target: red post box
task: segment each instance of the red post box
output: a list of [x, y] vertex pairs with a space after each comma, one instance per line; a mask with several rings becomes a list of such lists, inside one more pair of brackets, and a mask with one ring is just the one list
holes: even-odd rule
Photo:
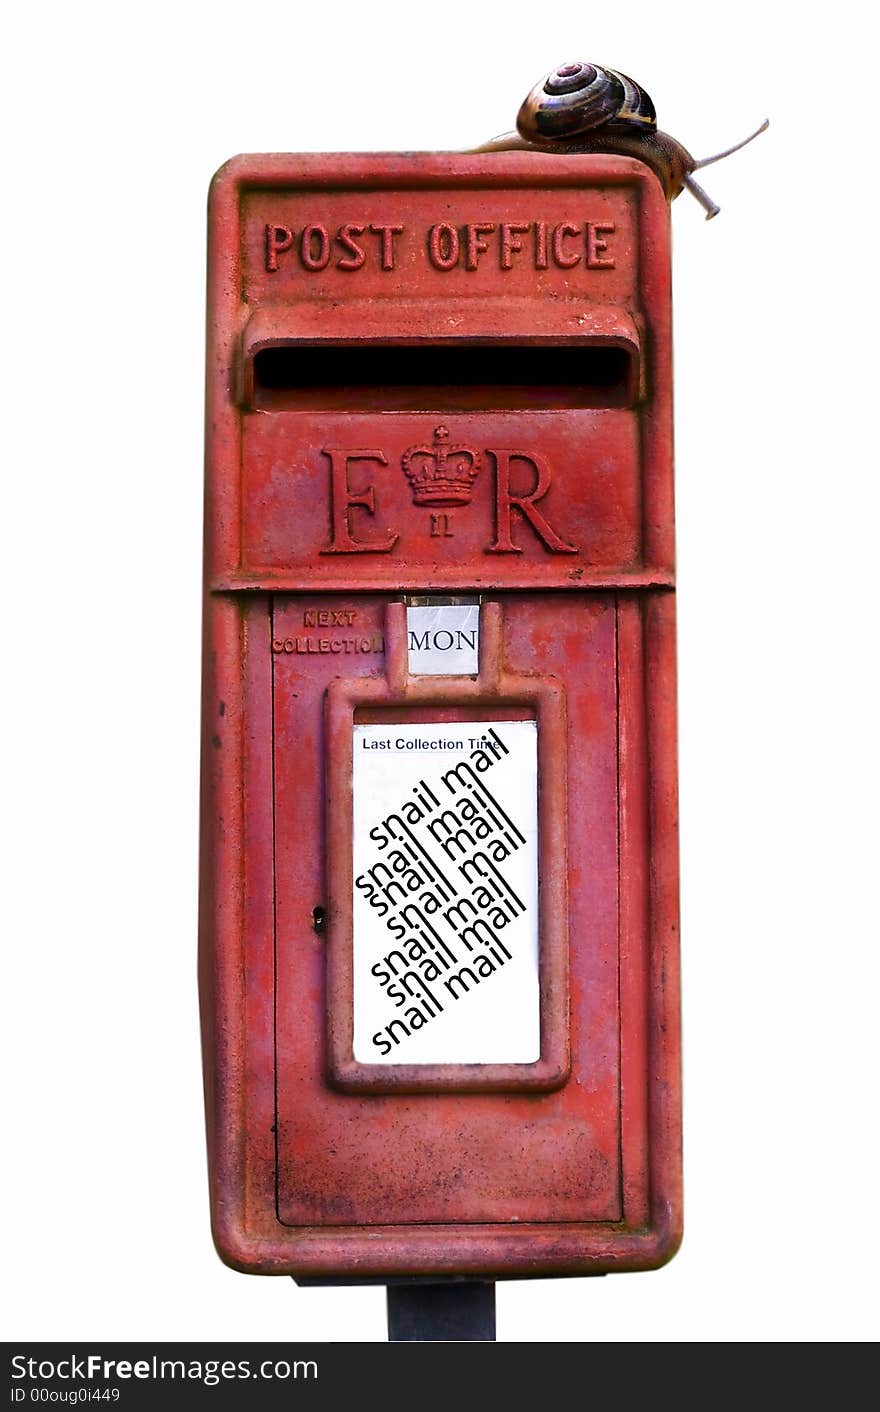
[[681, 1223], [669, 207], [656, 173], [631, 156], [500, 151], [469, 155], [260, 156], [235, 159], [216, 176], [210, 202], [208, 446], [201, 975], [213, 1222], [220, 1255], [238, 1269], [308, 1278], [567, 1275], [654, 1268], [675, 1253]]

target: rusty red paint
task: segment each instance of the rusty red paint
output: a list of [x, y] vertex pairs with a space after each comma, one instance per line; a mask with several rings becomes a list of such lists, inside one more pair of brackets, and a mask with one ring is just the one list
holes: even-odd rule
[[[651, 170], [624, 156], [470, 155], [236, 158], [214, 180], [210, 224], [204, 762], [200, 964], [213, 1228], [222, 1257], [243, 1270], [342, 1277], [420, 1274], [546, 1275], [651, 1268], [675, 1252], [681, 1227], [680, 1173], [669, 243], [667, 202]], [[355, 713], [406, 711], [408, 719], [468, 719], [484, 710], [539, 717], [543, 1055], [529, 1076], [498, 1066], [388, 1069], [379, 1077], [350, 1059], [350, 732]], [[482, 666], [477, 680], [407, 678], [401, 594], [471, 591], [483, 597]], [[468, 501], [450, 511], [418, 505], [402, 466], [408, 448], [431, 443], [442, 424], [480, 460]], [[604, 349], [599, 390], [579, 388], [569, 361]], [[420, 383], [416, 368], [446, 375], [459, 355], [469, 380]], [[492, 383], [495, 368], [526, 366], [530, 384]], [[352, 377], [345, 400], [332, 382], [334, 368]], [[328, 907], [326, 931], [314, 930], [314, 908]], [[260, 369], [261, 354], [294, 358]]]

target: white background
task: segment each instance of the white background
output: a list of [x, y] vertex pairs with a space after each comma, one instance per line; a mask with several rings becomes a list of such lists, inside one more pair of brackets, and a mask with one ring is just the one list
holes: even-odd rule
[[46, 1339], [384, 1339], [381, 1290], [298, 1290], [289, 1279], [247, 1278], [220, 1265], [209, 1238], [195, 976], [205, 188], [214, 169], [235, 151], [464, 147], [509, 127], [522, 96], [545, 71], [574, 56], [620, 66], [650, 89], [664, 127], [700, 155], [730, 144], [769, 113], [773, 126], [753, 147], [703, 175], [724, 212], [710, 225], [686, 194], [674, 206], [687, 1236], [680, 1256], [662, 1273], [500, 1287], [498, 1337], [513, 1341], [860, 1341], [876, 1336], [877, 1216], [875, 1029], [878, 1004], [876, 769], [876, 270], [875, 49], [852, 4], [618, 5], [503, 3], [276, 5], [153, 3], [150, 7], [45, 2], [8, 15], [4, 110], [4, 628], [5, 1018], [7, 1105], [0, 1218], [5, 1337]]

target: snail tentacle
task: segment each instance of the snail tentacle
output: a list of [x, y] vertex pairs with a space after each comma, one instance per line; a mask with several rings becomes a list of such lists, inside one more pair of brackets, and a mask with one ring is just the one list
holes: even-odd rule
[[695, 162], [694, 170], [713, 164], [731, 155], [751, 142], [769, 128], [769, 119], [765, 118], [755, 131], [739, 142], [721, 152]]

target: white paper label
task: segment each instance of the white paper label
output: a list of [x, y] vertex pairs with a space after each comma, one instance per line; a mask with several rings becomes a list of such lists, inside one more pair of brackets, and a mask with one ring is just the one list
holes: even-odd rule
[[479, 668], [478, 659], [479, 607], [477, 603], [468, 605], [446, 605], [412, 606], [407, 608], [407, 635], [410, 673], [416, 675], [477, 675]]
[[537, 727], [534, 721], [360, 725], [354, 726], [353, 837], [354, 1058], [368, 1064], [533, 1063], [540, 1058], [537, 838]]

